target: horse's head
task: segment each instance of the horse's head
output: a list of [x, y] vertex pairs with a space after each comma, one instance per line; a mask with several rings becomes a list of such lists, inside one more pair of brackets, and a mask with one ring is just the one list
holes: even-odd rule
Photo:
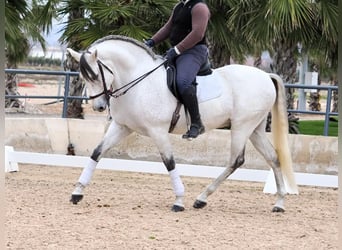
[[80, 74], [81, 78], [85, 81], [88, 93], [89, 93], [90, 99], [93, 99], [93, 109], [100, 112], [104, 111], [109, 103], [110, 94], [112, 89], [111, 85], [113, 81], [113, 73], [111, 69], [98, 58], [97, 54], [97, 50], [80, 53], [68, 48], [67, 50], [70, 56], [76, 60], [80, 65]]

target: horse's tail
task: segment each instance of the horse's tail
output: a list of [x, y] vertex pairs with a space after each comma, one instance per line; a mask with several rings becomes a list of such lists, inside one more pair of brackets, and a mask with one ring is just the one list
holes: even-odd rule
[[272, 108], [272, 120], [271, 127], [273, 138], [273, 143], [279, 159], [281, 170], [283, 174], [285, 183], [287, 184], [288, 192], [294, 194], [298, 194], [298, 188], [295, 179], [292, 164], [292, 159], [289, 146], [288, 135], [288, 120], [286, 107], [285, 88], [282, 79], [278, 75], [274, 74], [269, 74], [275, 86], [276, 90], [276, 99], [275, 103]]

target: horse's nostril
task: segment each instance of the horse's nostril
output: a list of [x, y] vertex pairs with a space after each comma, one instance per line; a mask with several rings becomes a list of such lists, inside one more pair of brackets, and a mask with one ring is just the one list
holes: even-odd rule
[[93, 106], [93, 110], [96, 111], [101, 112], [105, 111], [106, 107], [104, 106], [98, 106], [100, 107]]

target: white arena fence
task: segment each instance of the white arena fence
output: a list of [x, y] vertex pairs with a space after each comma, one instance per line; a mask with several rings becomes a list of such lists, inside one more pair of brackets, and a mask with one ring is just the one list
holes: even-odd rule
[[[18, 163], [27, 164], [32, 164], [52, 166], [73, 167], [79, 167], [83, 168], [86, 164], [89, 157], [83, 156], [76, 156], [57, 154], [37, 153], [29, 152], [15, 151], [13, 147], [5, 146], [5, 172], [15, 172], [19, 171]], [[116, 159], [102, 158], [97, 165], [97, 169], [146, 173], [157, 174], [168, 174], [167, 171], [162, 162], [143, 161]], [[233, 180], [244, 181], [261, 182], [265, 183], [263, 192], [274, 194], [276, 191], [275, 182], [272, 170], [268, 171], [264, 170], [247, 169], [239, 168], [227, 179]], [[295, 177], [298, 185], [337, 188], [338, 186], [338, 176], [334, 175], [329, 175], [302, 173], [295, 173]], [[215, 178], [223, 171], [223, 167], [219, 167], [199, 165], [177, 164], [181, 176]]]

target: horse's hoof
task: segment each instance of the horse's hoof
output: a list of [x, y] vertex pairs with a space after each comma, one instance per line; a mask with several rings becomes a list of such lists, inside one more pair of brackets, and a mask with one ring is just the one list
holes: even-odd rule
[[206, 202], [198, 200], [196, 200], [193, 205], [193, 207], [198, 209], [201, 208], [205, 207], [207, 204]]
[[71, 202], [75, 205], [80, 201], [83, 199], [83, 195], [79, 194], [72, 194], [70, 201]]
[[179, 212], [184, 211], [184, 207], [182, 206], [177, 205], [173, 205], [171, 210], [174, 212]]
[[280, 213], [278, 212], [284, 213], [285, 211], [285, 209], [280, 207], [275, 206], [274, 208], [273, 206], [272, 212], [275, 212]]

